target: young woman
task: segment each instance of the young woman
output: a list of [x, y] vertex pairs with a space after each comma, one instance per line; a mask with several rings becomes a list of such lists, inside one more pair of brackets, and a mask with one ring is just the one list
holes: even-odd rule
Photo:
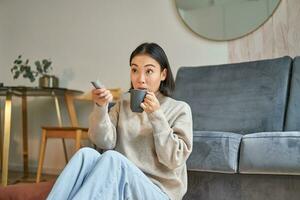
[[119, 102], [108, 112], [108, 103], [113, 99], [110, 91], [104, 88], [92, 90], [93, 100], [96, 106], [90, 116], [89, 136], [95, 145], [108, 151], [102, 154], [90, 148], [83, 148], [76, 153], [67, 165], [57, 180], [47, 199], [92, 199], [115, 200], [165, 200], [169, 199], [176, 200], [182, 199], [187, 189], [187, 176], [186, 161], [192, 150], [192, 119], [190, 107], [186, 103], [174, 100], [170, 96], [174, 88], [174, 81], [166, 54], [160, 46], [154, 43], [144, 43], [137, 47], [130, 56], [130, 70], [131, 88], [148, 90], [141, 106], [145, 112], [139, 113], [132, 112], [130, 108], [130, 93], [125, 93]]

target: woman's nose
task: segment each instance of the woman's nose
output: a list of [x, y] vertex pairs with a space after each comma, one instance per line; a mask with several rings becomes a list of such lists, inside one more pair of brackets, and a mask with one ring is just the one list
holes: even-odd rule
[[145, 83], [145, 77], [143, 73], [140, 73], [138, 77], [138, 82], [141, 83]]

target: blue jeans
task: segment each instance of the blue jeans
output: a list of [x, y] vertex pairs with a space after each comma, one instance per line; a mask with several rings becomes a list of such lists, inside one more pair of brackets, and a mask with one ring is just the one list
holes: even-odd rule
[[151, 182], [149, 178], [145, 176], [143, 172], [124, 156], [116, 151], [109, 150], [102, 154], [91, 148], [82, 148], [75, 154], [61, 173], [46, 200], [65, 200], [69, 199], [80, 200], [136, 200], [169, 200], [168, 196], [157, 186]]

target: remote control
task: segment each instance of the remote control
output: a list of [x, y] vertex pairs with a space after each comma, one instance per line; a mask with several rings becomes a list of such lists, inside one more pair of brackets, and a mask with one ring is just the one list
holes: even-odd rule
[[96, 80], [97, 81], [91, 81], [92, 85], [97, 89], [103, 88], [104, 86], [100, 81]]

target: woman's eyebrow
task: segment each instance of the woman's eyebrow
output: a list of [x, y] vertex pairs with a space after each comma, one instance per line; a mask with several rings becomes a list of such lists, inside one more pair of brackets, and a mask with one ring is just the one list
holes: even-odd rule
[[144, 65], [144, 67], [157, 67], [155, 65], [151, 64], [148, 64]]
[[134, 66], [138, 67], [138, 65], [134, 63], [133, 64], [132, 62], [130, 66]]
[[[151, 64], [148, 64], [144, 65], [144, 67], [157, 67], [155, 65]], [[129, 66], [133, 66], [138, 67], [138, 65], [134, 63], [130, 63], [132, 64]]]

